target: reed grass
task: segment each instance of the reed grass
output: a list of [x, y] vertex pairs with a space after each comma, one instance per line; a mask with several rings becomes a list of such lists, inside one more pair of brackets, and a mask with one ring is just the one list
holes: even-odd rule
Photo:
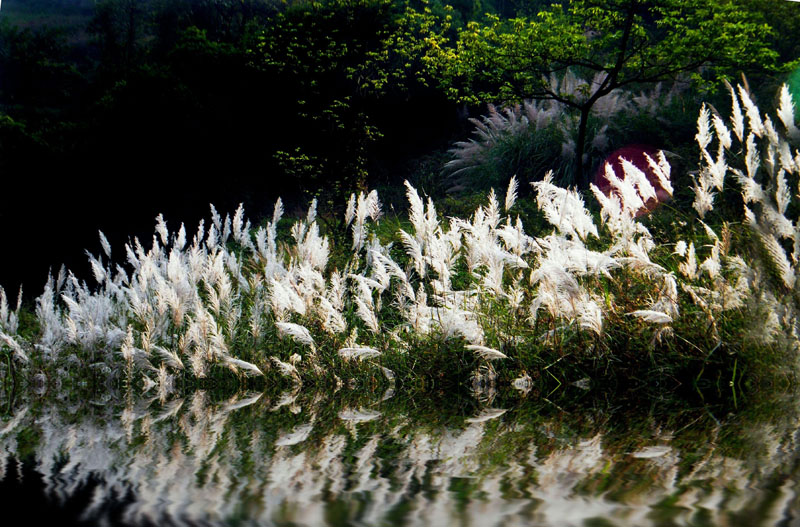
[[[324, 380], [338, 384], [360, 377], [363, 382], [445, 378], [479, 387], [498, 382], [524, 386], [530, 373], [555, 377], [621, 370], [650, 383], [714, 360], [735, 369], [739, 364], [784, 366], [797, 362], [798, 328], [797, 310], [800, 246], [795, 203], [800, 155], [789, 143], [797, 133], [789, 90], [783, 87], [777, 123], [762, 115], [744, 87], [730, 88], [732, 109], [729, 121], [705, 106], [698, 119], [699, 166], [694, 187], [694, 217], [672, 216], [683, 224], [665, 242], [663, 232], [649, 230], [660, 223], [636, 215], [656, 191], [637, 167], [624, 162], [622, 174], [607, 169], [612, 191], [585, 194], [555, 185], [550, 174], [532, 184], [538, 209], [551, 227], [543, 232], [529, 233], [516, 213], [518, 184], [515, 177], [501, 197], [493, 190], [468, 218], [442, 218], [434, 203], [406, 182], [407, 218], [394, 233], [386, 236], [380, 199], [376, 191], [351, 195], [345, 217], [349, 248], [331, 245], [344, 237], [322, 232], [313, 201], [305, 217], [287, 221], [279, 199], [270, 220], [254, 228], [240, 208], [223, 218], [216, 210], [190, 234], [184, 225], [171, 229], [159, 215], [152, 241], [135, 240], [124, 247], [125, 264], [100, 235], [102, 254], [88, 256], [96, 284], [89, 285], [65, 269], [50, 278], [35, 306], [36, 331], [20, 331], [20, 303], [12, 308], [4, 291], [0, 293], [0, 345], [8, 370], [56, 373], [92, 367], [164, 395], [185, 379], [203, 379], [227, 368], [240, 380], [261, 376], [296, 384]], [[713, 208], [722, 191], [737, 194], [745, 222], [725, 217]], [[648, 161], [664, 189], [672, 194], [670, 166], [662, 153]], [[652, 213], [670, 218], [669, 208]], [[279, 224], [289, 232], [281, 241]]]

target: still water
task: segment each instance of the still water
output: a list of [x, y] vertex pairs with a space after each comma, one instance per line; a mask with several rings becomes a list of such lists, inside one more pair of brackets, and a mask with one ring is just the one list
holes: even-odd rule
[[796, 393], [709, 402], [701, 398], [667, 399], [632, 394], [611, 396], [574, 388], [546, 397], [518, 393], [477, 397], [348, 390], [315, 391], [299, 388], [279, 393], [120, 394], [108, 389], [91, 397], [36, 393], [4, 395], [0, 428], [0, 501], [4, 511], [25, 511], [25, 525], [42, 519], [63, 525], [290, 526], [354, 525], [573, 526], [763, 526], [800, 524], [800, 500], [797, 495], [800, 423]]

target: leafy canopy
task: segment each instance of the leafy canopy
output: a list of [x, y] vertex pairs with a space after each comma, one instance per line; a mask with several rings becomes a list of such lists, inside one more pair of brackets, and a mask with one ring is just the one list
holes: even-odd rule
[[736, 68], [758, 65], [770, 67], [777, 55], [766, 43], [773, 29], [752, 12], [742, 9], [739, 0], [567, 0], [541, 11], [533, 18], [502, 19], [489, 15], [486, 23], [470, 22], [459, 35], [456, 45], [438, 56], [445, 81], [452, 96], [471, 103], [500, 99], [515, 100], [525, 97], [562, 99], [566, 103], [580, 104], [574, 96], [554, 90], [545, 76], [571, 68], [586, 79], [598, 73], [604, 80], [586, 98], [596, 93], [601, 96], [627, 84], [655, 82], [670, 79], [683, 72], [691, 72], [695, 79], [707, 82], [717, 76], [727, 76]]
[[[770, 26], [748, 11], [740, 9], [740, 0], [566, 0], [541, 11], [533, 18], [516, 18], [505, 21], [490, 15], [484, 25], [472, 21], [460, 32], [455, 47], [443, 49], [437, 58], [443, 84], [451, 97], [473, 104], [491, 101], [517, 101], [524, 98], [556, 100], [579, 114], [574, 180], [584, 188], [588, 187], [588, 159], [585, 155], [588, 122], [592, 108], [598, 100], [620, 88], [672, 79], [683, 73], [690, 73], [694, 80], [707, 84], [737, 68], [749, 65], [772, 66], [777, 55], [765, 40], [771, 31]], [[591, 81], [575, 85], [567, 82], [556, 82], [553, 77], [568, 71]]]
[[367, 176], [369, 148], [382, 137], [374, 116], [379, 108], [404, 102], [429, 84], [428, 71], [423, 63], [428, 49], [439, 49], [444, 42], [443, 32], [450, 22], [449, 18], [438, 19], [424, 3], [422, 12], [415, 10], [410, 5], [392, 0], [324, 0], [296, 5], [275, 16], [259, 35], [250, 55], [254, 65], [273, 80], [273, 94], [280, 101], [276, 113], [303, 132], [298, 136], [282, 138], [275, 157], [284, 173], [327, 182], [326, 194], [344, 193], [363, 186]]

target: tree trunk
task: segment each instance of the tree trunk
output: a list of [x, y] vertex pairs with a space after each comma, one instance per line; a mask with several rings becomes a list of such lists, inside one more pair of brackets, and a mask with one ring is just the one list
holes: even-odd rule
[[580, 119], [578, 131], [578, 135], [576, 141], [576, 155], [574, 181], [580, 190], [585, 190], [589, 188], [589, 171], [584, 163], [584, 157], [587, 131], [588, 122], [591, 106], [595, 101], [591, 98], [589, 103], [580, 107]]
[[606, 78], [596, 92], [590, 96], [588, 100], [580, 106], [580, 119], [576, 149], [576, 163], [575, 182], [580, 190], [588, 190], [590, 181], [590, 167], [586, 167], [583, 159], [586, 148], [586, 140], [589, 114], [592, 107], [598, 100], [612, 92], [618, 85], [618, 76], [624, 64], [632, 29], [635, 16], [638, 10], [638, 4], [632, 3], [627, 10], [621, 39], [614, 68], [609, 71]]

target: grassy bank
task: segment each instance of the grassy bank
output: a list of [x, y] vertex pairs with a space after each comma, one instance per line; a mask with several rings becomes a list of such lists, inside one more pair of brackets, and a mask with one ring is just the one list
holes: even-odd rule
[[697, 139], [701, 152], [692, 207], [678, 202], [644, 213], [673, 192], [670, 166], [662, 152], [647, 159], [649, 175], [628, 161], [606, 171], [607, 189], [584, 194], [555, 185], [549, 177], [532, 184], [538, 212], [521, 220], [516, 178], [500, 196], [493, 190], [468, 218], [445, 217], [406, 182], [407, 215], [384, 217], [378, 192], [352, 194], [343, 220], [318, 218], [314, 201], [303, 218], [287, 219], [279, 199], [270, 220], [253, 228], [241, 208], [224, 218], [212, 208], [212, 218], [190, 233], [184, 225], [169, 227], [159, 215], [152, 242], [131, 241], [122, 251], [112, 249], [101, 232], [102, 254], [89, 256], [96, 284], [89, 286], [64, 269], [50, 280], [31, 314], [10, 305], [4, 291], [0, 299], [0, 333], [6, 378], [17, 372], [79, 378], [87, 371], [101, 372], [107, 378], [167, 391], [178, 382], [226, 378], [219, 371], [226, 368], [237, 381], [262, 377], [292, 383], [377, 386], [397, 381], [442, 387], [471, 386], [477, 390], [499, 384], [539, 390], [535, 383], [616, 382], [663, 386], [708, 382], [718, 385], [763, 381], [777, 372], [793, 377], [796, 363], [799, 241], [794, 206], [800, 155], [790, 147], [797, 134], [788, 90], [783, 89], [777, 121], [761, 115], [744, 88], [730, 89], [732, 106], [730, 122], [704, 108], [698, 119]]

